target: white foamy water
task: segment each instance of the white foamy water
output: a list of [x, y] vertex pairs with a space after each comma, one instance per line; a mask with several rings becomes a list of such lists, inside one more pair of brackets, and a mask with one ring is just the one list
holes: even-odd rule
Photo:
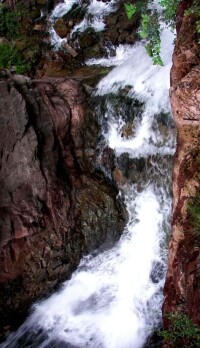
[[[131, 50], [126, 48], [120, 51], [120, 61], [124, 55], [124, 62], [118, 66], [118, 53], [116, 56], [117, 67], [112, 70], [107, 76], [100, 81], [96, 94], [99, 95], [105, 95], [109, 93], [117, 94], [120, 90], [129, 86], [128, 96], [139, 100], [145, 103], [144, 111], [141, 119], [134, 131], [134, 137], [127, 139], [122, 138], [120, 130], [122, 128], [121, 119], [115, 120], [113, 117], [110, 122], [110, 127], [108, 137], [108, 143], [110, 147], [116, 150], [118, 154], [127, 152], [131, 155], [139, 157], [148, 156], [154, 154], [174, 154], [174, 139], [170, 135], [167, 139], [162, 140], [163, 136], [158, 132], [152, 131], [152, 125], [156, 115], [162, 112], [169, 112], [170, 108], [169, 102], [170, 70], [172, 62], [171, 60], [173, 48], [174, 34], [167, 28], [163, 28], [161, 38], [162, 42], [161, 49], [161, 54], [164, 66], [153, 65], [151, 58], [147, 54], [143, 43], [134, 45]], [[103, 64], [106, 65], [106, 59], [104, 59]], [[94, 64], [99, 64], [97, 59]], [[114, 57], [110, 61], [115, 62]], [[108, 115], [110, 111], [108, 106]]]
[[57, 19], [63, 16], [69, 11], [70, 11], [73, 5], [76, 4], [80, 4], [81, 2], [81, 0], [65, 0], [64, 3], [59, 3], [52, 12], [52, 13], [49, 20], [49, 31], [51, 43], [52, 46], [55, 51], [59, 50], [64, 42], [67, 42], [67, 38], [60, 38], [58, 34], [56, 32], [53, 27], [53, 25], [56, 20]]
[[[148, 334], [149, 330], [159, 322], [160, 314], [148, 309], [152, 305], [161, 305], [161, 298], [157, 299], [156, 294], [161, 288], [163, 284], [163, 278], [155, 284], [150, 278], [153, 263], [159, 262], [160, 267], [164, 265], [166, 255], [165, 251], [160, 257], [159, 246], [162, 240], [159, 233], [162, 229], [163, 215], [169, 209], [168, 200], [164, 195], [160, 201], [152, 185], [148, 185], [139, 195], [133, 186], [127, 197], [127, 205], [130, 216], [135, 217], [129, 221], [123, 236], [119, 242], [113, 249], [103, 252], [95, 257], [89, 256], [83, 259], [78, 270], [74, 274], [71, 280], [64, 284], [62, 290], [45, 301], [35, 306], [33, 313], [21, 328], [16, 335], [10, 337], [8, 342], [0, 347], [20, 347], [18, 340], [29, 331], [37, 332], [40, 327], [48, 334], [45, 340], [36, 347], [49, 347], [52, 342], [66, 342], [75, 347], [133, 348], [141, 348]], [[40, 340], [40, 336], [36, 335], [34, 341]]]
[[[132, 87], [128, 95], [134, 95], [140, 99], [147, 101], [151, 100], [151, 104], [153, 104], [153, 112], [157, 112], [161, 109], [169, 109], [169, 98], [168, 94], [169, 86], [169, 73], [172, 62], [171, 61], [173, 46], [174, 34], [166, 27], [162, 32], [162, 39], [161, 54], [164, 64], [164, 66], [153, 65], [151, 58], [147, 54], [143, 43], [134, 45], [132, 49], [132, 54], [128, 53], [129, 58], [126, 61], [127, 50], [124, 50], [124, 62], [111, 71], [105, 78], [101, 80], [98, 86], [98, 94], [103, 95], [111, 92], [116, 93], [120, 90], [118, 89], [128, 86]], [[96, 64], [98, 64], [98, 60], [96, 60]]]
[[[95, 257], [91, 254], [82, 260], [79, 267], [70, 280], [64, 284], [61, 290], [46, 300], [35, 305], [32, 313], [25, 323], [0, 346], [2, 348], [19, 348], [23, 347], [40, 348], [54, 347], [77, 348], [142, 348], [148, 336], [161, 323], [162, 290], [165, 274], [167, 253], [165, 245], [166, 233], [170, 226], [171, 199], [169, 195], [169, 184], [170, 170], [162, 160], [166, 155], [172, 155], [174, 150], [174, 143], [173, 132], [169, 129], [163, 133], [159, 128], [157, 121], [157, 116], [160, 112], [169, 113], [169, 101], [168, 94], [172, 49], [172, 35], [166, 28], [162, 34], [165, 41], [162, 47], [162, 55], [165, 63], [164, 67], [154, 66], [151, 60], [147, 55], [143, 44], [137, 44], [131, 48], [127, 46], [118, 50], [115, 62], [117, 66], [99, 83], [96, 94], [105, 98], [106, 112], [102, 117], [108, 122], [108, 131], [105, 136], [110, 147], [114, 148], [117, 156], [127, 152], [132, 159], [146, 158], [146, 178], [138, 184], [124, 186], [127, 209], [129, 213], [129, 221], [120, 240], [112, 249], [99, 253]], [[127, 139], [122, 137], [121, 130], [125, 123], [121, 116], [116, 118], [116, 112], [111, 99], [107, 95], [118, 95], [120, 89], [124, 89], [129, 86], [128, 98], [137, 99], [144, 104], [141, 115], [135, 119], [135, 125], [134, 134]], [[155, 176], [148, 166], [149, 157], [155, 169]], [[156, 163], [156, 156], [160, 158]], [[107, 64], [105, 59], [102, 63]]]
[[88, 6], [87, 7], [87, 13], [85, 17], [81, 23], [75, 26], [71, 34], [72, 34], [78, 30], [82, 32], [83, 31], [87, 28], [89, 27], [93, 28], [97, 31], [102, 31], [105, 27], [104, 16], [109, 14], [113, 12], [115, 8], [115, 4], [119, 1], [117, 0], [112, 0], [109, 2], [104, 2], [96, 0], [91, 0]]
[[74, 32], [82, 32], [86, 30], [86, 29], [90, 27], [97, 31], [102, 31], [105, 26], [104, 20], [104, 16], [109, 14], [114, 11], [116, 2], [119, 0], [112, 0], [109, 2], [105, 2], [94, 0], [90, 0], [88, 4], [84, 4], [84, 2], [80, 0], [65, 0], [64, 3], [60, 3], [56, 6], [51, 15], [50, 20], [50, 25], [49, 32], [52, 45], [55, 51], [61, 49], [63, 43], [68, 40], [65, 38], [61, 39], [54, 30], [53, 25], [57, 18], [59, 18], [63, 16], [73, 8], [71, 7], [75, 4], [82, 6], [87, 9], [86, 13], [83, 20], [73, 28], [70, 35], [72, 36]]
[[109, 67], [112, 66], [117, 66], [121, 64], [129, 58], [135, 51], [135, 47], [132, 45], [124, 45], [120, 44], [119, 46], [115, 47], [114, 46], [115, 51], [115, 55], [108, 58], [103, 58], [97, 59], [93, 58], [86, 61], [86, 65], [90, 66], [93, 65], [97, 65]]
[[51, 17], [51, 21], [55, 21], [54, 20], [63, 16], [71, 9], [74, 4], [81, 4], [81, 0], [64, 0], [64, 2], [63, 3], [59, 3], [52, 12]]

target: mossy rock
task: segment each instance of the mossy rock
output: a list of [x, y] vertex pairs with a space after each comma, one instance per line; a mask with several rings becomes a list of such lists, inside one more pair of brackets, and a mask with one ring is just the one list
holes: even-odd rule
[[79, 37], [80, 47], [83, 48], [87, 48], [99, 43], [99, 34], [92, 28], [88, 28], [87, 30], [82, 33], [79, 33]]
[[105, 56], [107, 53], [105, 47], [103, 47], [103, 46], [99, 44], [95, 44], [94, 46], [86, 48], [84, 51], [84, 58], [86, 59], [90, 59], [94, 58], [96, 59], [105, 57]]

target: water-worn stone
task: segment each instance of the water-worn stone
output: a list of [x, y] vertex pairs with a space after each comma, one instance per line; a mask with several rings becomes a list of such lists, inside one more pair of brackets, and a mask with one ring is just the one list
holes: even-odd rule
[[40, 80], [32, 80], [2, 71], [0, 83], [0, 165], [0, 298], [1, 317], [0, 319], [1, 331], [4, 326], [18, 324], [31, 303], [51, 290], [62, 280], [68, 278], [79, 262], [82, 255], [91, 251], [107, 241], [115, 241], [123, 230], [126, 215], [121, 203], [116, 200], [118, 192], [115, 186], [106, 180], [103, 174], [99, 175], [95, 170], [97, 137], [100, 129], [92, 113], [87, 104], [87, 96], [82, 86], [74, 79], [48, 78]]
[[69, 29], [66, 25], [62, 18], [60, 18], [55, 21], [57, 22], [55, 22], [53, 27], [56, 32], [61, 38], [66, 38], [70, 31]]

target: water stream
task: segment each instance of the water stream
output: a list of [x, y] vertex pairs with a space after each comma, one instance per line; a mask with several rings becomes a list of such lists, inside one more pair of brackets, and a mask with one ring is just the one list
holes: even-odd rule
[[[168, 92], [169, 86], [169, 75], [171, 63], [173, 36], [168, 29], [163, 28], [162, 39], [162, 57], [165, 63], [164, 67], [153, 65], [151, 60], [146, 53], [143, 43], [138, 43], [133, 46], [120, 46], [116, 51], [116, 56], [109, 59], [93, 60], [87, 64], [117, 65], [105, 78], [100, 81], [95, 92], [94, 99], [103, 102], [105, 112], [101, 114], [102, 110], [98, 103], [96, 110], [97, 117], [102, 119], [105, 143], [114, 149], [119, 163], [125, 154], [129, 159], [129, 163], [135, 163], [142, 158], [144, 162], [144, 168], [141, 172], [137, 182], [130, 178], [121, 188], [126, 198], [126, 203], [129, 214], [129, 221], [121, 238], [112, 249], [99, 253], [95, 256], [89, 255], [84, 258], [70, 280], [63, 284], [62, 289], [46, 300], [34, 305], [33, 312], [16, 333], [11, 334], [5, 343], [1, 344], [0, 348], [20, 348], [24, 347], [39, 348], [53, 347], [74, 348], [142, 348], [151, 332], [161, 323], [162, 290], [165, 276], [167, 254], [166, 241], [170, 228], [171, 200], [170, 188], [171, 182], [171, 159], [174, 153], [175, 141], [174, 127], [170, 112]], [[142, 106], [133, 118], [134, 131], [127, 137], [122, 135], [122, 131], [129, 119], [123, 114], [124, 106], [115, 101], [124, 94], [123, 103], [127, 100], [138, 100]], [[64, 3], [57, 10], [57, 14], [63, 11]], [[132, 169], [128, 168], [129, 176]]]

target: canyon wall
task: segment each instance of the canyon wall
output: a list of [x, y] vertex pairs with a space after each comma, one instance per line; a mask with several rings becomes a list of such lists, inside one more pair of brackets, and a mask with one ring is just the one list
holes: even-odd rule
[[173, 65], [171, 71], [171, 84], [170, 95], [173, 115], [177, 126], [177, 146], [174, 160], [173, 175], [173, 205], [172, 236], [169, 245], [169, 252], [168, 269], [164, 293], [164, 303], [163, 307], [164, 321], [164, 327], [168, 327], [167, 315], [170, 313], [179, 312], [183, 313], [191, 318], [194, 324], [200, 325], [200, 247], [199, 236], [194, 224], [194, 220], [188, 210], [188, 203], [192, 197], [199, 195], [200, 168], [200, 60], [198, 40], [200, 39], [197, 33], [194, 18], [190, 16], [183, 16], [184, 4], [187, 8], [188, 2], [184, 1], [180, 7], [177, 16], [177, 27], [178, 35], [173, 56]]

